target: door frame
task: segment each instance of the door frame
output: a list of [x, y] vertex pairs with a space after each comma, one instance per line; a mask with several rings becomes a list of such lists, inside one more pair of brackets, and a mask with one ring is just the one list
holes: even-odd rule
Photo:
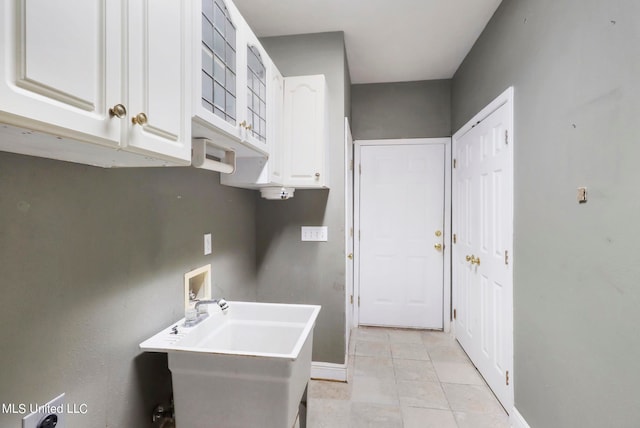
[[[515, 196], [516, 192], [515, 187], [515, 168], [514, 155], [515, 151], [514, 90], [514, 86], [509, 87], [475, 115], [455, 133], [452, 138], [452, 148], [466, 134], [479, 123], [488, 117], [501, 107], [506, 105], [509, 117], [508, 120], [508, 127], [511, 131], [508, 141], [511, 148], [510, 154], [512, 189], [511, 202], [508, 208], [507, 216], [511, 221], [511, 253], [509, 257], [511, 269], [511, 309], [508, 315], [508, 329], [507, 334], [511, 352], [509, 356], [510, 367], [509, 378], [512, 394], [510, 398], [511, 408], [507, 409], [513, 424], [515, 384], [517, 378], [514, 365], [514, 304], [515, 284], [513, 275], [517, 258], [514, 249], [514, 230], [515, 223], [514, 210]], [[452, 283], [452, 291], [453, 303], [457, 302], [458, 289]], [[455, 322], [452, 322], [453, 334], [456, 338]]]
[[[354, 181], [354, 142], [352, 136], [349, 118], [345, 117], [344, 121], [345, 169], [344, 167], [345, 181], [345, 287], [345, 314], [346, 318], [345, 323], [345, 364], [347, 364], [350, 341], [350, 335], [351, 329], [355, 326], [354, 305], [352, 304], [351, 297], [354, 293], [355, 258], [349, 260], [349, 252], [355, 252], [354, 232], [355, 228], [354, 221], [354, 189], [353, 185]], [[349, 267], [351, 263], [351, 276]], [[349, 225], [353, 226], [352, 230]]]
[[360, 228], [360, 176], [361, 150], [362, 146], [423, 145], [443, 144], [445, 149], [444, 192], [444, 218], [443, 243], [444, 247], [443, 256], [443, 332], [450, 332], [452, 318], [451, 297], [451, 184], [452, 173], [451, 168], [451, 137], [444, 138], [422, 138], [400, 139], [358, 140], [354, 141], [355, 150], [354, 157], [354, 273], [354, 288], [353, 323], [355, 327], [360, 325], [359, 319], [360, 273], [360, 241], [358, 236]]

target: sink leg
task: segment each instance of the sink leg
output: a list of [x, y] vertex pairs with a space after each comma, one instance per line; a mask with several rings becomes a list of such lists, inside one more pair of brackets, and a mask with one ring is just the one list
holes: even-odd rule
[[304, 391], [302, 398], [299, 405], [299, 428], [306, 428], [307, 426], [307, 401], [308, 383]]

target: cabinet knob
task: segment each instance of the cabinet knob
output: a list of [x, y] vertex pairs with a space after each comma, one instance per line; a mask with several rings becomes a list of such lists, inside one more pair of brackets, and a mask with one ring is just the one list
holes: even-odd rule
[[320, 177], [320, 173], [318, 172], [316, 172], [315, 175], [316, 178], [319, 178]]
[[126, 116], [127, 112], [126, 107], [122, 104], [116, 104], [116, 105], [109, 109], [109, 113], [110, 117], [114, 117], [123, 118]]
[[253, 126], [249, 124], [249, 125], [246, 126], [246, 129], [250, 131], [250, 130], [254, 129], [251, 127]]
[[148, 118], [146, 114], [144, 113], [140, 113], [138, 114], [132, 118], [132, 122], [135, 126], [136, 124], [142, 126], [148, 123]]
[[240, 126], [246, 129], [247, 127], [247, 123], [244, 119], [243, 121], [239, 123], [239, 127]]

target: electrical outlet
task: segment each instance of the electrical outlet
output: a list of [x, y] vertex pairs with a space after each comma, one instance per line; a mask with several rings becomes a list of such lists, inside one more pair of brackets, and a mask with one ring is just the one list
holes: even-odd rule
[[204, 255], [208, 255], [212, 253], [212, 236], [210, 233], [204, 235]]
[[66, 409], [64, 401], [65, 393], [62, 394], [43, 405], [32, 403], [28, 404], [29, 409], [32, 413], [22, 419], [22, 428], [64, 428], [65, 426], [64, 418]]
[[301, 231], [301, 241], [328, 241], [328, 227], [324, 226], [316, 227], [302, 226]]

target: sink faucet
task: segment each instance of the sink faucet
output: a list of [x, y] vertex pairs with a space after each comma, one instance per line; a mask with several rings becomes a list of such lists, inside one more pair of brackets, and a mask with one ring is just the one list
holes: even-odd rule
[[228, 303], [223, 298], [219, 299], [201, 300], [196, 302], [194, 310], [187, 311], [185, 318], [185, 326], [190, 327], [194, 326], [198, 324], [210, 315], [202, 309], [201, 310], [201, 306], [211, 304], [216, 304], [219, 306], [223, 313], [227, 311], [229, 307]]

